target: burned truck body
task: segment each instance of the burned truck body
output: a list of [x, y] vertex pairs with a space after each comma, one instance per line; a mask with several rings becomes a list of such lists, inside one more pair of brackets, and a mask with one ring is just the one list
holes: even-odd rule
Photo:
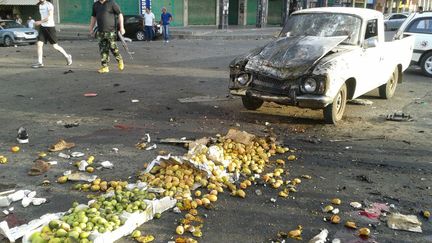
[[[241, 96], [245, 108], [253, 110], [257, 109], [266, 101], [270, 101], [285, 105], [293, 105], [306, 108], [323, 109], [325, 120], [330, 123], [337, 123], [342, 119], [347, 99], [353, 99], [375, 88], [380, 87], [380, 94], [385, 98], [390, 98], [393, 94], [397, 82], [401, 80], [401, 75], [409, 63], [408, 57], [411, 50], [412, 44], [410, 39], [388, 42], [384, 42], [383, 17], [381, 13], [372, 10], [344, 8], [318, 8], [298, 11], [291, 15], [278, 38], [272, 41], [263, 47], [259, 47], [244, 55], [235, 58], [230, 65], [230, 94]], [[395, 56], [395, 49], [403, 56]], [[380, 73], [372, 74], [379, 69]]]

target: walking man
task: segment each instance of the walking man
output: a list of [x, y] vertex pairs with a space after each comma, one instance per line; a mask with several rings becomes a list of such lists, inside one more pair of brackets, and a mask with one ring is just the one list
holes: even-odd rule
[[162, 9], [161, 20], [162, 21], [160, 21], [163, 27], [163, 34], [164, 40], [167, 44], [169, 41], [169, 25], [172, 20], [173, 19], [171, 14], [167, 12], [167, 10], [164, 6]]
[[38, 62], [32, 65], [32, 68], [39, 68], [44, 67], [43, 60], [43, 45], [48, 42], [52, 45], [54, 49], [63, 54], [66, 60], [67, 65], [72, 65], [72, 56], [65, 51], [62, 47], [57, 44], [58, 40], [57, 39], [54, 20], [54, 9], [53, 5], [49, 2], [45, 0], [39, 0], [39, 11], [41, 16], [41, 20], [35, 22], [35, 26], [40, 26], [37, 44], [37, 48]]
[[27, 24], [28, 28], [32, 28], [33, 30], [35, 22], [30, 15], [28, 18]]
[[144, 15], [145, 28], [145, 32], [147, 40], [148, 41], [154, 40], [153, 39], [153, 28], [155, 21], [155, 17], [154, 15], [149, 8], [146, 8]]
[[121, 56], [118, 48], [116, 42], [117, 33], [116, 32], [115, 19], [118, 15], [118, 22], [120, 34], [125, 34], [124, 23], [124, 19], [119, 6], [114, 0], [97, 0], [93, 5], [92, 14], [89, 29], [90, 34], [93, 35], [93, 29], [97, 21], [98, 28], [97, 37], [99, 40], [99, 46], [101, 58], [101, 68], [97, 71], [100, 73], [109, 73], [109, 68], [108, 64], [110, 59], [109, 56], [109, 51], [111, 51], [118, 63], [118, 68], [120, 71], [124, 70], [124, 64], [122, 56]]

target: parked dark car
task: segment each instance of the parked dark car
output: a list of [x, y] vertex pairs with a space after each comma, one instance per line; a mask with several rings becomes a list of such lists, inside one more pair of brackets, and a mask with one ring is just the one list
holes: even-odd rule
[[[141, 15], [125, 15], [124, 18], [124, 22], [125, 32], [126, 30], [125, 36], [140, 41], [145, 40], [144, 23], [144, 17]], [[156, 39], [162, 36], [162, 30], [160, 24], [156, 24], [154, 27], [154, 38], [152, 39]]]
[[16, 44], [26, 43], [33, 44], [37, 42], [37, 40], [38, 32], [35, 30], [24, 26], [19, 24], [12, 20], [0, 20], [0, 44], [4, 45], [5, 46], [10, 46]]

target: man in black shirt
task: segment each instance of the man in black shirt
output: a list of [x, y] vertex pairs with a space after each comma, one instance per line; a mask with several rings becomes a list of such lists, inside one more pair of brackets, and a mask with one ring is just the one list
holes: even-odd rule
[[125, 33], [123, 17], [120, 8], [117, 3], [113, 0], [97, 0], [93, 5], [92, 14], [89, 29], [91, 35], [93, 35], [93, 30], [96, 23], [97, 22], [98, 29], [97, 36], [99, 40], [99, 45], [101, 57], [101, 63], [102, 67], [97, 71], [100, 73], [108, 73], [109, 71], [108, 62], [109, 64], [109, 51], [111, 51], [118, 63], [118, 67], [121, 72], [124, 68], [124, 63], [122, 57], [116, 44], [116, 38], [117, 36], [115, 24], [115, 17], [118, 16], [118, 20], [119, 30], [122, 35]]

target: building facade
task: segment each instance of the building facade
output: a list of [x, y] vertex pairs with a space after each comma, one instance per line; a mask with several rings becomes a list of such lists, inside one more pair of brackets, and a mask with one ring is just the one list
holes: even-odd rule
[[[409, 12], [416, 11], [418, 6], [422, 6], [424, 10], [432, 10], [432, 0], [116, 0], [125, 15], [132, 15], [141, 14], [145, 7], [149, 6], [155, 15], [158, 22], [162, 7], [166, 7], [168, 11], [173, 15], [174, 20], [172, 26], [184, 26], [207, 25], [221, 26], [222, 23], [229, 26], [235, 26], [256, 25], [261, 22], [264, 25], [281, 25], [288, 14], [296, 9], [326, 6], [336, 6], [357, 7], [375, 9], [384, 13], [405, 12]], [[71, 24], [85, 24], [89, 23], [92, 7], [94, 0], [51, 0], [56, 9], [55, 14], [56, 21], [60, 23]], [[0, 17], [4, 18], [8, 15], [13, 16], [18, 13], [24, 21], [31, 15], [35, 20], [40, 18], [36, 4], [39, 0], [0, 0]]]

